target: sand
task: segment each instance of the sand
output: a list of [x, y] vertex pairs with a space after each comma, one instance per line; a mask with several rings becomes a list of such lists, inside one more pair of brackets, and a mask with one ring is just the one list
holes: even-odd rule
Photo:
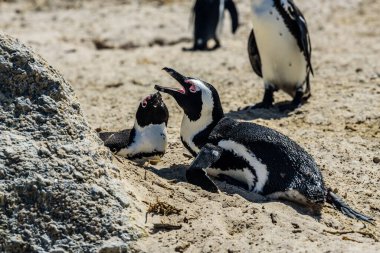
[[[166, 66], [174, 68], [183, 73], [208, 81], [218, 89], [226, 113], [233, 118], [256, 122], [284, 133], [304, 147], [315, 159], [322, 171], [327, 185], [339, 192], [354, 208], [380, 220], [380, 105], [380, 3], [375, 0], [322, 0], [296, 1], [308, 21], [313, 50], [312, 59], [315, 75], [312, 79], [312, 96], [308, 103], [288, 115], [272, 110], [241, 112], [237, 108], [261, 101], [264, 83], [251, 70], [246, 50], [246, 45], [251, 26], [249, 0], [237, 1], [242, 25], [235, 36], [230, 33], [230, 24], [227, 16], [221, 41], [222, 48], [214, 52], [183, 53], [180, 48], [191, 46], [191, 30], [189, 26], [191, 1], [59, 1], [38, 0], [0, 3], [0, 29], [29, 45], [64, 75], [73, 86], [87, 118], [94, 129], [119, 130], [133, 125], [135, 111], [140, 100], [152, 91], [155, 83], [172, 86], [176, 83], [161, 69]], [[121, 173], [114, 176], [122, 180], [138, 211], [130, 211], [136, 225], [145, 231], [145, 235], [132, 245], [133, 251], [160, 252], [380, 252], [380, 225], [370, 225], [350, 219], [327, 205], [323, 210], [320, 218], [311, 215], [307, 209], [288, 202], [278, 201], [267, 202], [257, 196], [247, 199], [237, 194], [211, 194], [185, 182], [184, 171], [192, 159], [183, 155], [183, 147], [178, 136], [182, 112], [173, 99], [163, 95], [170, 112], [168, 128], [170, 145], [161, 163], [154, 166], [140, 166], [123, 158], [113, 159]], [[172, 205], [180, 211], [169, 215], [145, 215], [149, 207], [158, 201]], [[175, 225], [173, 230], [153, 230], [153, 223], [165, 223]], [[276, 102], [289, 101], [290, 97], [280, 91], [275, 97]]]

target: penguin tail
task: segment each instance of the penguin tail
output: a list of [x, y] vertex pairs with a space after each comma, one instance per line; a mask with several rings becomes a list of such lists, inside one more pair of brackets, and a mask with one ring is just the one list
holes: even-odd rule
[[226, 0], [225, 3], [225, 9], [229, 11], [231, 17], [232, 23], [232, 33], [235, 33], [239, 25], [238, 12], [234, 2], [231, 0]]
[[337, 195], [330, 189], [328, 189], [326, 198], [326, 202], [330, 204], [335, 208], [337, 209], [345, 215], [351, 218], [357, 219], [363, 221], [373, 224], [374, 219], [373, 218], [360, 213], [356, 211], [350, 207], [344, 202], [342, 198]]

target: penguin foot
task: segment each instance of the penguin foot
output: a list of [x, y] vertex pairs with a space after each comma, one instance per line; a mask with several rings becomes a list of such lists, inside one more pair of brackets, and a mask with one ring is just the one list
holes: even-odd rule
[[291, 103], [282, 105], [279, 105], [278, 107], [281, 112], [289, 111], [293, 111], [302, 105], [303, 100], [304, 92], [300, 91], [297, 91]]

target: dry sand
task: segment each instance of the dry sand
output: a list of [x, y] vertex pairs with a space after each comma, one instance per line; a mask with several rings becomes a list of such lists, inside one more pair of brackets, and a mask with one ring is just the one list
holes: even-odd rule
[[[315, 76], [312, 80], [312, 97], [306, 105], [287, 116], [274, 111], [238, 112], [237, 108], [260, 101], [263, 93], [263, 82], [251, 71], [246, 50], [246, 43], [250, 28], [249, 0], [237, 0], [242, 25], [234, 37], [230, 32], [229, 18], [225, 22], [221, 49], [214, 52], [182, 53], [181, 48], [190, 46], [191, 32], [189, 25], [191, 1], [70, 1], [36, 0], [0, 3], [0, 29], [31, 46], [66, 77], [73, 86], [90, 124], [95, 128], [117, 130], [132, 126], [138, 101], [153, 90], [153, 84], [174, 85], [173, 80], [160, 69], [165, 66], [172, 67], [183, 73], [206, 80], [219, 90], [225, 112], [234, 118], [251, 121], [271, 127], [287, 135], [304, 147], [317, 160], [328, 186], [336, 189], [355, 208], [380, 220], [380, 164], [375, 162], [380, 156], [380, 3], [376, 0], [296, 0], [308, 22], [312, 41]], [[172, 98], [164, 96], [170, 111], [169, 126], [169, 148], [161, 163], [152, 167], [140, 167], [125, 159], [114, 159], [120, 170], [120, 177], [139, 211], [130, 211], [136, 223], [147, 234], [132, 246], [135, 251], [158, 252], [369, 252], [380, 252], [380, 225], [373, 226], [350, 219], [328, 206], [324, 208], [320, 219], [309, 214], [308, 210], [287, 202], [263, 202], [257, 195], [250, 201], [236, 194], [211, 194], [185, 182], [184, 171], [191, 159], [183, 155], [183, 148], [179, 138], [181, 111]], [[145, 212], [158, 200], [181, 210], [179, 214], [147, 216], [146, 222]], [[169, 231], [153, 231], [153, 222], [181, 225], [180, 229]], [[286, 94], [279, 92], [275, 101], [291, 100]], [[330, 232], [350, 232], [345, 234], [334, 234]]]

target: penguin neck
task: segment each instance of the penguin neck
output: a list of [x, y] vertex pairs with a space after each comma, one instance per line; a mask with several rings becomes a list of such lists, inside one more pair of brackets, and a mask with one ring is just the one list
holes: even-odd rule
[[207, 142], [208, 137], [213, 129], [217, 124], [224, 116], [223, 110], [218, 102], [217, 106], [213, 106], [211, 110], [209, 109], [202, 108], [201, 114], [200, 118], [194, 121], [189, 118], [186, 114], [184, 114], [181, 125], [181, 129], [180, 133], [182, 142], [194, 157]]

